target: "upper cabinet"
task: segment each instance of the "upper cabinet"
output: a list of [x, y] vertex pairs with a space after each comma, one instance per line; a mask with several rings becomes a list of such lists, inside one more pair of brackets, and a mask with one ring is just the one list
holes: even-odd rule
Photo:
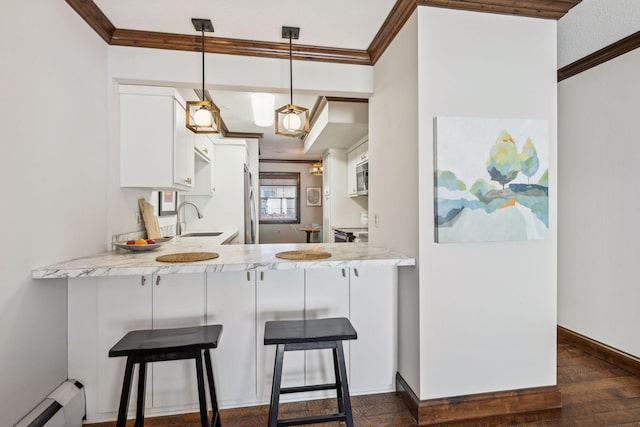
[[358, 196], [357, 183], [357, 166], [369, 160], [368, 139], [367, 135], [355, 144], [351, 148], [347, 153], [347, 191], [349, 196], [352, 197]]
[[190, 191], [194, 184], [194, 143], [195, 135], [185, 127], [185, 102], [174, 88], [122, 85], [119, 87], [120, 97], [120, 187], [139, 187], [178, 191]]
[[195, 179], [193, 188], [189, 195], [196, 195], [211, 196], [215, 191], [215, 147], [213, 141], [209, 135], [205, 134], [195, 134]]

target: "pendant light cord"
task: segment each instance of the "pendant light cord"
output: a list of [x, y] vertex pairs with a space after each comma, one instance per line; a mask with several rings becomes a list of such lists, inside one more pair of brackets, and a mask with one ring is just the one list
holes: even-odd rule
[[202, 101], [205, 101], [205, 48], [204, 31], [204, 27], [203, 25], [202, 32]]
[[290, 62], [290, 105], [293, 105], [292, 96], [292, 35], [293, 34], [289, 33]]

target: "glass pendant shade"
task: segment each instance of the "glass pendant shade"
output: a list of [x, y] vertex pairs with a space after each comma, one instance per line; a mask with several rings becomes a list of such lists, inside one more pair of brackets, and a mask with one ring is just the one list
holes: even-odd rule
[[276, 124], [275, 133], [278, 135], [293, 137], [299, 137], [309, 133], [309, 113], [308, 109], [291, 104], [288, 104], [276, 110], [275, 123]]
[[186, 118], [186, 127], [196, 133], [208, 133], [212, 134], [220, 132], [220, 111], [214, 106], [212, 102], [206, 100], [204, 101], [187, 101]]
[[311, 167], [310, 168], [309, 173], [314, 176], [322, 176], [323, 172], [323, 167], [322, 163], [313, 163]]

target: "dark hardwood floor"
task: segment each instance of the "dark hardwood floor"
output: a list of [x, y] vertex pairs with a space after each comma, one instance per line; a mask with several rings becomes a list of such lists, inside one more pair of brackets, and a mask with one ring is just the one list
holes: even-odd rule
[[[563, 341], [558, 342], [558, 384], [561, 390], [563, 409], [537, 413], [498, 417], [487, 419], [438, 425], [450, 427], [544, 426], [549, 427], [565, 426], [588, 427], [623, 426], [640, 426], [640, 378], [606, 362], [591, 356]], [[398, 396], [393, 393], [352, 397], [353, 410], [356, 427], [407, 427], [416, 425]], [[264, 427], [267, 422], [267, 406], [221, 410], [223, 427]], [[309, 414], [328, 413], [335, 411], [334, 400], [318, 400], [305, 402], [281, 404], [281, 414], [287, 417], [304, 416]], [[144, 425], [151, 427], [198, 427], [200, 422], [197, 413], [179, 416], [148, 418]], [[91, 427], [114, 427], [116, 423], [97, 423]], [[339, 426], [337, 422], [315, 426]]]

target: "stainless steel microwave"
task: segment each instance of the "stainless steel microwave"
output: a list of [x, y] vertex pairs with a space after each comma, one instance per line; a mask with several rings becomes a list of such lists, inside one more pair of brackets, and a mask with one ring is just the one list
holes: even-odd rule
[[368, 161], [364, 161], [366, 162], [361, 163], [356, 166], [356, 177], [357, 195], [368, 195]]

